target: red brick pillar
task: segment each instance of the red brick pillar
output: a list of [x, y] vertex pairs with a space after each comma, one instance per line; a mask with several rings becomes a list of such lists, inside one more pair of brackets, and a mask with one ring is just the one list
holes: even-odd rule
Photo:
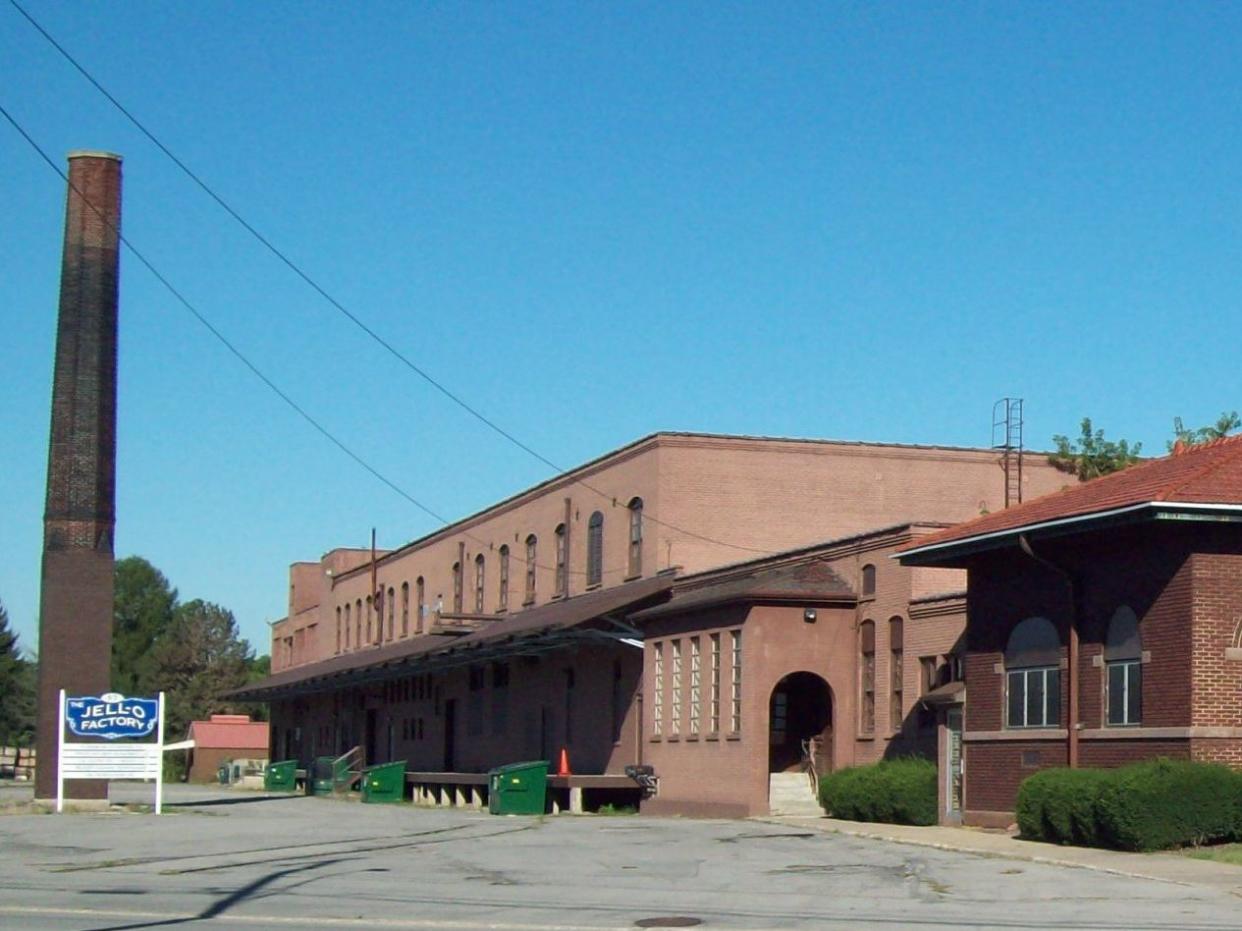
[[[98, 695], [109, 690], [113, 607], [113, 533], [115, 521], [115, 459], [121, 158], [107, 152], [70, 152], [69, 175], [53, 384], [40, 611], [36, 798], [55, 798], [59, 690], [65, 687], [72, 694]], [[107, 783], [75, 781], [65, 784], [66, 798], [105, 799]]]

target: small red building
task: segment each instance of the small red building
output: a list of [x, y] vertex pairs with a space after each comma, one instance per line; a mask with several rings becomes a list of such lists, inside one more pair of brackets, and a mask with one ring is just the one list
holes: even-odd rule
[[977, 824], [1009, 824], [1021, 780], [1040, 769], [1057, 766], [1114, 766], [1158, 756], [1242, 764], [1242, 542], [1242, 436], [1201, 445], [920, 538], [897, 555], [905, 566], [965, 568], [968, 572], [964, 725], [948, 739], [960, 744], [964, 770], [964, 821]]
[[208, 721], [191, 721], [187, 737], [194, 741], [194, 747], [188, 751], [187, 781], [203, 783], [216, 781], [219, 765], [226, 760], [241, 759], [267, 759], [269, 730], [266, 722], [252, 722], [248, 715], [213, 714]]

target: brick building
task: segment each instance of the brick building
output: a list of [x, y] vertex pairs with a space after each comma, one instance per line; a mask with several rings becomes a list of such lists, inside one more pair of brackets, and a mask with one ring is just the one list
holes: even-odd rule
[[920, 539], [898, 555], [904, 566], [967, 569], [968, 579], [965, 673], [969, 694], [961, 740], [965, 761], [964, 807], [968, 823], [1010, 823], [1021, 779], [1050, 766], [1112, 766], [1156, 756], [1242, 763], [1242, 451], [1242, 437], [1194, 447]]
[[212, 714], [207, 721], [191, 721], [186, 737], [195, 743], [187, 752], [187, 782], [208, 783], [217, 781], [219, 766], [228, 760], [266, 760], [268, 748], [268, 725], [264, 722], [253, 722], [246, 714]]
[[[740, 815], [767, 811], [770, 774], [801, 765], [802, 739], [824, 767], [876, 760], [890, 747], [934, 747], [935, 723], [919, 710], [921, 695], [941, 683], [963, 623], [960, 572], [902, 568], [887, 555], [913, 539], [1002, 505], [1005, 483], [991, 450], [660, 433], [644, 438], [393, 551], [336, 550], [290, 569], [289, 616], [272, 626], [272, 676], [238, 696], [272, 702], [272, 759], [334, 754], [359, 745], [368, 761], [405, 760], [411, 774], [477, 773], [504, 762], [569, 754], [575, 773], [620, 774], [630, 764], [654, 765], [661, 784], [650, 809]], [[1027, 496], [1062, 487], [1067, 477], [1038, 462], [1024, 471]]]

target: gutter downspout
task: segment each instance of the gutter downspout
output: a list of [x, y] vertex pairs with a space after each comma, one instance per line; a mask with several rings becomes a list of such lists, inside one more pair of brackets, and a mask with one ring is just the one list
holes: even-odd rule
[[1070, 571], [1034, 552], [1025, 533], [1018, 536], [1019, 547], [1030, 558], [1055, 572], [1064, 579], [1069, 590], [1070, 604], [1067, 672], [1068, 676], [1067, 742], [1067, 764], [1070, 769], [1078, 768], [1079, 752], [1078, 740], [1079, 720], [1079, 642], [1078, 621], [1081, 587]]

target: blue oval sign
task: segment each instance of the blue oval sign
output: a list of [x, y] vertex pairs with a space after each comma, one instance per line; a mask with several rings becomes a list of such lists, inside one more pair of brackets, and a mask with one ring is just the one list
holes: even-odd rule
[[106, 693], [99, 697], [67, 697], [66, 702], [66, 717], [71, 733], [80, 736], [89, 736], [113, 739], [149, 736], [154, 733], [158, 722], [158, 700], [126, 697], [116, 693]]

